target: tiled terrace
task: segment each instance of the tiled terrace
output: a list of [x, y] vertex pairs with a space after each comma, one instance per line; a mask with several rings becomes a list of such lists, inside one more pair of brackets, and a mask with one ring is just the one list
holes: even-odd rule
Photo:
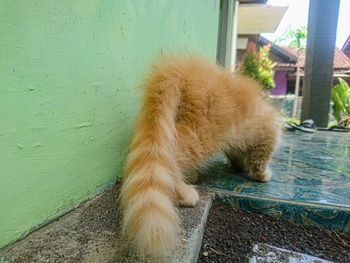
[[270, 183], [260, 183], [247, 180], [244, 174], [233, 174], [226, 160], [222, 156], [214, 159], [215, 164], [209, 171], [204, 174], [201, 182], [203, 186], [216, 190], [216, 198], [232, 205], [254, 212], [275, 215], [279, 217], [304, 224], [321, 225], [326, 228], [350, 233], [350, 134], [346, 133], [328, 132], [317, 131], [313, 134], [298, 132], [286, 132], [279, 148], [274, 154], [270, 166], [274, 176]]

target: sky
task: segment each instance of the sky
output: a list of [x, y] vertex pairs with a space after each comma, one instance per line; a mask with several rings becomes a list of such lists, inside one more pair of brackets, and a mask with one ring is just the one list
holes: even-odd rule
[[[268, 4], [274, 5], [278, 5], [289, 6], [289, 7], [275, 33], [266, 33], [262, 35], [273, 42], [277, 37], [285, 32], [289, 25], [293, 28], [299, 28], [302, 26], [307, 26], [308, 14], [308, 10], [309, 0], [269, 0]], [[340, 4], [338, 22], [337, 35], [336, 42], [336, 46], [341, 49], [348, 36], [350, 35], [350, 0], [340, 0]], [[289, 44], [283, 42], [280, 44]]]

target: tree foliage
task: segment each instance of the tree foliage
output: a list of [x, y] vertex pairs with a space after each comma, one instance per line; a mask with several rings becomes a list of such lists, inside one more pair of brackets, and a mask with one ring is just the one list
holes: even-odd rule
[[289, 41], [288, 47], [293, 48], [300, 50], [301, 49], [305, 49], [305, 45], [303, 43], [303, 39], [304, 41], [307, 37], [307, 27], [303, 26], [297, 29], [294, 29], [289, 26], [285, 32], [280, 37], [276, 39], [275, 43], [280, 43], [284, 41]]

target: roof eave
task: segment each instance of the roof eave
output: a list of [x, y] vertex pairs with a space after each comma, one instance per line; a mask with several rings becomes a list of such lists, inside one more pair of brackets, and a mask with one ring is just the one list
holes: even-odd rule
[[275, 32], [283, 17], [285, 13], [289, 6], [274, 6], [266, 4], [240, 4], [238, 8], [238, 15], [237, 30], [238, 34], [250, 34], [271, 33]]
[[341, 50], [342, 51], [347, 50], [345, 49], [350, 49], [350, 35], [349, 35], [344, 44]]
[[[282, 48], [277, 45], [272, 45], [270, 51], [283, 59], [285, 59], [289, 60], [294, 63], [298, 62], [297, 61], [297, 57], [289, 52]], [[268, 40], [262, 36], [259, 36], [258, 42], [262, 45], [266, 45], [267, 44], [272, 42]]]

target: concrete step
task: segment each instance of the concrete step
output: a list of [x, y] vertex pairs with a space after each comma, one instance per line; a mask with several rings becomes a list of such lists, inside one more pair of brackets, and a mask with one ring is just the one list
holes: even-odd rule
[[[118, 186], [115, 186], [83, 204], [74, 210], [32, 233], [25, 238], [0, 251], [0, 262], [97, 262], [101, 263], [106, 262], [137, 262], [137, 258], [134, 253], [127, 248], [123, 239], [120, 233], [117, 205]], [[207, 190], [200, 189], [200, 201], [199, 205], [193, 208], [181, 208], [179, 209], [182, 228], [179, 248], [167, 262], [197, 262], [197, 259], [201, 244], [205, 222], [212, 202], [212, 194]]]

